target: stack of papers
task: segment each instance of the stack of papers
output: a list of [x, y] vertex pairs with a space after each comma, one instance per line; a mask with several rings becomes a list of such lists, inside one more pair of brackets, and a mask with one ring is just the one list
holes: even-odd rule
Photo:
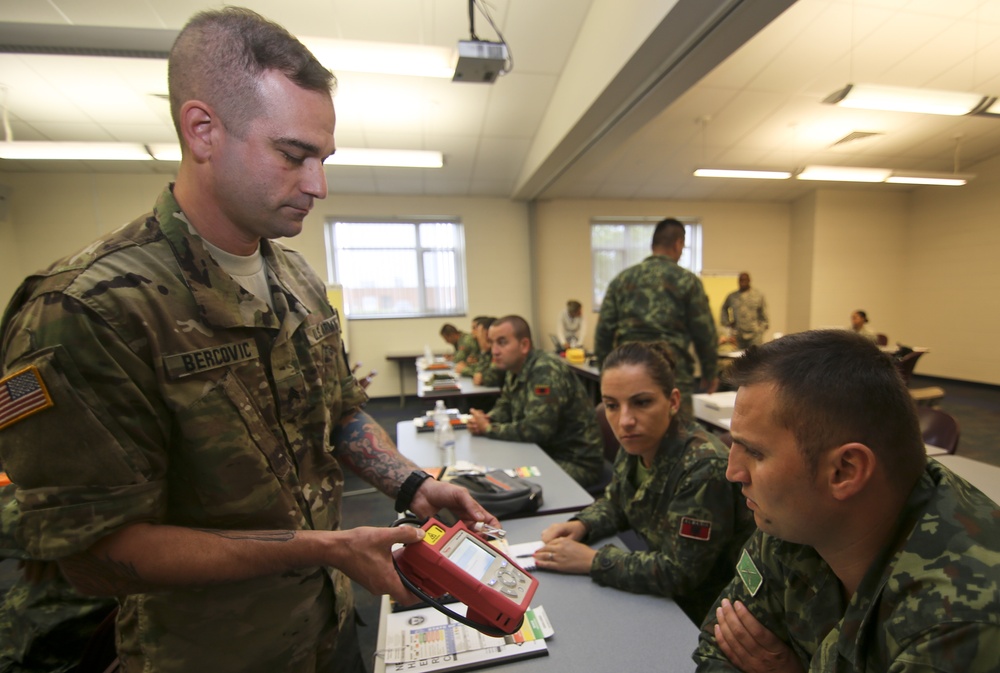
[[[484, 635], [472, 628], [459, 624], [446, 615], [431, 607], [392, 613], [387, 616], [385, 650], [379, 653], [385, 657], [386, 671], [405, 671], [412, 670], [429, 671], [462, 670], [491, 665], [502, 661], [548, 655], [545, 639], [553, 635], [554, 631], [542, 606], [527, 610], [521, 629], [513, 635], [497, 638]], [[464, 615], [467, 606], [457, 603], [449, 607], [457, 613]]]

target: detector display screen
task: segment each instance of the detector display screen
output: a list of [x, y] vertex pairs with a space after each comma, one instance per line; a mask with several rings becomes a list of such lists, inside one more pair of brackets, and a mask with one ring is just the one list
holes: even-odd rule
[[458, 566], [462, 570], [478, 580], [482, 580], [489, 570], [496, 557], [472, 538], [466, 536], [449, 556], [449, 560]]

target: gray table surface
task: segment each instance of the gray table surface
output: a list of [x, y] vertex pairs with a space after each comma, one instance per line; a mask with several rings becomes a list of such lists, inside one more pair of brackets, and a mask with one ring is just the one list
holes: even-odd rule
[[[593, 502], [593, 497], [564, 471], [551, 457], [535, 444], [497, 440], [471, 434], [468, 430], [459, 429], [455, 431], [456, 440], [455, 459], [498, 469], [507, 469], [529, 466], [537, 467], [540, 474], [529, 478], [542, 486], [543, 503], [537, 514], [542, 514], [577, 511]], [[433, 432], [417, 432], [412, 421], [399, 421], [396, 430], [396, 443], [402, 454], [422, 467], [434, 467], [443, 465], [443, 459], [435, 443]]]
[[[660, 673], [684, 673], [694, 671], [695, 665], [691, 657], [697, 643], [698, 628], [672, 600], [656, 596], [635, 594], [597, 585], [587, 576], [535, 571], [540, 584], [531, 605], [543, 606], [555, 630], [554, 636], [547, 640], [549, 656], [499, 663], [499, 670], [512, 673], [528, 672], [563, 673], [610, 673], [616, 671], [656, 671]], [[542, 531], [549, 525], [566, 519], [566, 515], [549, 515], [504, 522], [508, 540], [513, 544], [538, 540]], [[385, 640], [385, 616], [389, 601], [384, 597], [378, 637], [378, 650], [384, 649]], [[375, 657], [374, 673], [382, 673], [387, 669], [381, 658]], [[598, 546], [610, 542], [621, 543], [615, 539], [602, 541]]]

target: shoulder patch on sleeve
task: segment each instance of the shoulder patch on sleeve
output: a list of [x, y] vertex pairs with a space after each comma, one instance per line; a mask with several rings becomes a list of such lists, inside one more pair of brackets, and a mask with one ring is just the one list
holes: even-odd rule
[[746, 588], [750, 593], [751, 596], [755, 596], [763, 582], [762, 576], [750, 556], [747, 550], [743, 549], [736, 567], [737, 573]]
[[537, 396], [548, 396], [550, 393], [550, 386], [546, 385], [539, 385], [534, 387], [534, 394]]
[[689, 517], [682, 517], [679, 535], [682, 537], [704, 541], [708, 541], [711, 533], [711, 522], [706, 520], [700, 520]]
[[39, 372], [35, 366], [28, 366], [0, 380], [0, 429], [7, 427], [33, 414], [53, 406], [53, 401], [46, 388]]

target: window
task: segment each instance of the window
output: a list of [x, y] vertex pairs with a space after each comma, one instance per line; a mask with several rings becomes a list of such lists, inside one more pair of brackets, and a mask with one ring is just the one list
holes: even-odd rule
[[[591, 235], [593, 282], [593, 305], [597, 311], [603, 300], [606, 289], [615, 276], [623, 270], [640, 262], [651, 254], [650, 248], [655, 225], [664, 218], [603, 218], [591, 220]], [[685, 224], [685, 246], [678, 264], [698, 274], [702, 267], [702, 228], [698, 221], [687, 218], [677, 218]]]
[[343, 286], [345, 313], [351, 318], [393, 318], [464, 315], [466, 311], [466, 292], [463, 225], [458, 221], [435, 220], [411, 220], [407, 221], [342, 219], [327, 220], [326, 228], [327, 256], [329, 262], [328, 279]]

